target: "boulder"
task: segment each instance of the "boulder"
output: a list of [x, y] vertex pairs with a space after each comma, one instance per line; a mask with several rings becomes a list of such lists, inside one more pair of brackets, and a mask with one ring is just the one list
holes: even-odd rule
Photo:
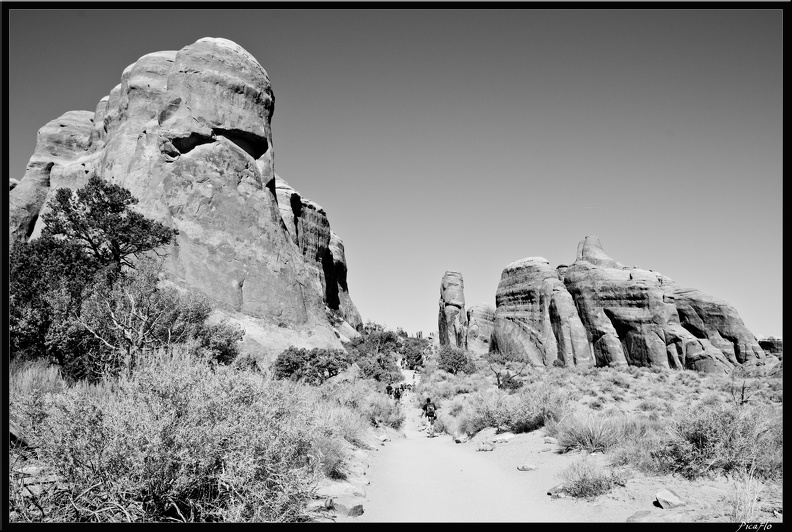
[[98, 102], [95, 111], [71, 111], [40, 129], [36, 150], [20, 183], [11, 191], [9, 228], [12, 239], [36, 238], [43, 226], [39, 215], [46, 211], [46, 202], [59, 187], [81, 188], [93, 174], [129, 189], [140, 202], [134, 207], [141, 213], [179, 231], [169, 250], [165, 265], [168, 279], [178, 286], [199, 292], [211, 298], [218, 310], [247, 330], [244, 344], [268, 361], [291, 344], [342, 350], [341, 335], [328, 320], [327, 309], [339, 312], [354, 330], [362, 321], [348, 294], [345, 259], [341, 240], [332, 234], [326, 213], [319, 205], [292, 191], [288, 194], [275, 174], [270, 121], [275, 103], [268, 74], [246, 50], [227, 39], [203, 38], [177, 51], [155, 52], [144, 56], [122, 71], [120, 83]]
[[676, 492], [666, 488], [659, 491], [655, 496], [657, 504], [664, 509], [670, 509], [685, 505], [686, 503]]
[[520, 471], [533, 471], [539, 469], [537, 468], [539, 467], [534, 464], [524, 464], [519, 466], [516, 468]]
[[478, 354], [485, 354], [489, 352], [491, 336], [494, 326], [495, 314], [495, 310], [493, 306], [485, 303], [482, 303], [471, 306], [467, 311], [467, 320], [468, 324], [466, 334], [466, 342], [468, 350]]
[[464, 285], [461, 273], [453, 271], [446, 271], [441, 281], [438, 321], [440, 345], [449, 345], [453, 347], [466, 348], [467, 315], [465, 311]]

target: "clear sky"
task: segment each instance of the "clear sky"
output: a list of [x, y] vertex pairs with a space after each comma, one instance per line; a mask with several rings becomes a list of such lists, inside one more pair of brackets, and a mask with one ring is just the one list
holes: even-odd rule
[[137, 10], [11, 10], [7, 39], [9, 50], [9, 175], [20, 180], [35, 146], [37, 129], [69, 110], [91, 110], [119, 81], [124, 68], [149, 52], [179, 49], [203, 37], [223, 37], [242, 45], [269, 73], [276, 99], [272, 125], [276, 171], [302, 195], [325, 207], [333, 230], [345, 241], [350, 294], [365, 320], [425, 333], [436, 330], [440, 282], [445, 270], [457, 270], [464, 276], [466, 304], [493, 303], [501, 272], [508, 263], [529, 256], [544, 256], [553, 266], [574, 261], [577, 243], [586, 235], [598, 235], [606, 252], [620, 262], [664, 273], [680, 285], [699, 289], [733, 304], [754, 334], [782, 336], [782, 9], [661, 10], [356, 10], [152, 9]]

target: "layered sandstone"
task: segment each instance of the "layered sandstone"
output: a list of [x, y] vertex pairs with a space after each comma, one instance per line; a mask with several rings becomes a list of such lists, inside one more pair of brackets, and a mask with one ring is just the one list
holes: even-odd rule
[[[155, 52], [144, 56], [123, 71], [120, 83], [98, 103], [95, 111], [73, 111], [41, 128], [37, 148], [19, 185], [11, 191], [11, 239], [25, 239], [38, 234], [45, 202], [59, 187], [80, 188], [94, 174], [129, 189], [139, 200], [138, 211], [180, 231], [165, 262], [169, 278], [175, 283], [211, 297], [221, 311], [246, 323], [249, 340], [260, 344], [272, 337], [307, 347], [342, 347], [327, 318], [327, 311], [340, 312], [356, 327], [361, 320], [348, 295], [343, 245], [333, 239], [326, 213], [316, 204], [300, 196], [285, 209], [279, 199], [275, 175], [270, 122], [275, 102], [268, 75], [255, 59], [240, 46], [226, 39], [204, 38], [178, 51]], [[342, 283], [335, 272], [343, 269]], [[267, 334], [252, 331], [257, 327]]]
[[764, 357], [764, 353], [733, 307], [723, 301], [695, 290], [678, 287], [671, 279], [653, 271], [627, 267], [606, 255], [597, 237], [587, 237], [578, 244], [577, 258], [573, 264], [552, 269], [547, 261], [540, 257], [532, 257], [510, 264], [504, 269], [496, 296], [496, 310], [491, 349], [509, 356], [525, 358], [537, 365], [576, 365], [621, 366], [630, 365], [695, 369], [708, 372], [725, 371], [737, 364]]
[[759, 346], [764, 350], [766, 354], [770, 354], [779, 358], [783, 357], [782, 356], [782, 338], [776, 338], [772, 336], [764, 337], [758, 339]]
[[453, 271], [446, 271], [441, 282], [438, 317], [439, 337], [440, 345], [449, 345], [453, 347], [466, 348], [467, 315], [465, 311], [464, 284], [461, 273]]
[[592, 359], [586, 332], [576, 312], [572, 298], [566, 290], [555, 269], [543, 257], [530, 257], [510, 264], [504, 269], [496, 294], [496, 309], [492, 337], [492, 349], [510, 358], [527, 359], [534, 365], [591, 365]]
[[468, 350], [478, 354], [485, 354], [489, 352], [495, 317], [495, 310], [493, 306], [485, 303], [472, 305], [467, 311], [467, 319], [468, 323], [467, 330], [466, 342]]

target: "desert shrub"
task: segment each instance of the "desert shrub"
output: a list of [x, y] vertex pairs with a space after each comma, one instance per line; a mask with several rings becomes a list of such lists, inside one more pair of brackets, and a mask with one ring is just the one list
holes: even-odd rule
[[613, 471], [605, 471], [590, 458], [585, 456], [576, 460], [559, 472], [558, 477], [563, 483], [565, 491], [573, 497], [586, 498], [591, 498], [609, 492], [619, 480], [618, 475]]
[[63, 495], [63, 504], [47, 516], [48, 521], [104, 521], [121, 519], [135, 521], [299, 521], [309, 519], [305, 509], [317, 474], [336, 471], [342, 446], [327, 439], [338, 437], [321, 426], [311, 389], [286, 381], [271, 381], [259, 374], [238, 371], [229, 366], [213, 366], [197, 362], [194, 355], [178, 348], [170, 354], [160, 352], [144, 355], [130, 376], [120, 376], [112, 394], [100, 401], [80, 387], [73, 387], [55, 396], [43, 408], [47, 413], [30, 435], [42, 458], [64, 478], [68, 486]]
[[748, 406], [741, 408], [728, 404], [698, 405], [678, 411], [671, 422], [671, 436], [664, 448], [657, 452], [655, 456], [662, 467], [691, 479], [719, 474], [743, 474], [752, 470], [758, 478], [776, 478], [782, 474], [783, 424], [781, 414], [772, 407]]
[[502, 428], [517, 433], [532, 431], [549, 423], [557, 422], [568, 414], [571, 402], [569, 394], [546, 382], [538, 382], [525, 386], [514, 394], [498, 389], [491, 389], [471, 394], [467, 398], [458, 417], [458, 429], [469, 434], [474, 434], [486, 427]]
[[470, 356], [466, 350], [446, 345], [440, 347], [438, 358], [438, 368], [443, 371], [453, 374], [464, 373], [471, 373], [475, 371], [475, 366], [472, 362]]
[[35, 389], [42, 393], [60, 393], [67, 385], [62, 377], [59, 367], [51, 364], [47, 361], [42, 359], [16, 359], [9, 365], [9, 389], [11, 397], [23, 397], [31, 394]]
[[277, 379], [286, 379], [313, 385], [319, 385], [348, 367], [351, 364], [346, 352], [339, 350], [332, 350], [317, 348], [309, 350], [303, 348], [291, 347], [279, 355], [272, 366], [273, 376]]
[[200, 354], [220, 363], [230, 363], [239, 353], [238, 343], [245, 333], [242, 329], [224, 322], [212, 324], [206, 323], [212, 311], [210, 303], [202, 296], [160, 284], [159, 278], [163, 262], [143, 257], [136, 263], [136, 269], [116, 278], [113, 282], [100, 282], [88, 297], [84, 299], [80, 313], [72, 321], [99, 343], [91, 348], [83, 350], [63, 362], [65, 373], [74, 380], [87, 379], [94, 382], [105, 376], [115, 376], [123, 369], [130, 369], [141, 352], [195, 340], [200, 348]]
[[414, 370], [423, 364], [425, 355], [426, 355], [429, 348], [429, 340], [422, 338], [409, 337], [404, 340], [402, 344], [398, 349], [399, 354], [402, 356], [406, 369]]
[[630, 388], [630, 378], [620, 373], [616, 373], [610, 376], [610, 381], [616, 386], [625, 390]]
[[700, 405], [715, 405], [721, 403], [722, 401], [721, 397], [715, 393], [708, 393], [703, 396], [700, 401]]
[[622, 421], [616, 418], [590, 414], [586, 416], [569, 416], [556, 426], [556, 437], [563, 453], [576, 449], [586, 450], [590, 452], [599, 451], [603, 452], [608, 450], [619, 442]]
[[[368, 425], [375, 426], [385, 425], [394, 428], [400, 428], [404, 423], [405, 415], [399, 404], [392, 401], [385, 395], [376, 390], [374, 383], [366, 379], [345, 379], [337, 378], [324, 383], [319, 389], [321, 399], [332, 404], [336, 404], [359, 413]], [[365, 433], [364, 427], [352, 424], [350, 430], [343, 433], [346, 440], [359, 445], [363, 445]]]
[[735, 480], [734, 486], [729, 501], [730, 505], [728, 515], [732, 522], [739, 523], [746, 523], [757, 522], [761, 506], [760, 502], [761, 498], [760, 496], [765, 487], [763, 483], [754, 476], [753, 471], [749, 471], [746, 477], [740, 481]]
[[651, 399], [645, 399], [638, 403], [637, 408], [642, 411], [647, 411], [649, 412], [658, 410], [662, 408], [659, 403], [655, 400]]
[[458, 395], [467, 394], [488, 388], [490, 384], [485, 376], [479, 373], [454, 375], [432, 367], [432, 363], [427, 363], [427, 370], [414, 390], [417, 403], [423, 403], [427, 397], [431, 398], [435, 401], [451, 399]]
[[593, 409], [594, 410], [600, 410], [604, 407], [605, 403], [605, 399], [601, 396], [597, 396], [593, 401], [588, 404], [589, 408]]

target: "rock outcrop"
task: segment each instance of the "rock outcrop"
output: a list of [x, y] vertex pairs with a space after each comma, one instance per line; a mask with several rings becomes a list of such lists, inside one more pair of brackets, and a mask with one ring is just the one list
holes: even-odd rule
[[503, 271], [496, 295], [496, 308], [492, 339], [492, 349], [514, 359], [528, 358], [533, 365], [576, 365], [587, 366], [592, 364], [591, 350], [585, 330], [577, 314], [573, 300], [557, 273], [543, 257], [530, 257], [510, 264]]
[[779, 358], [782, 358], [782, 339], [771, 336], [758, 339], [759, 346], [765, 351], [766, 354], [770, 354]]
[[481, 303], [472, 306], [467, 311], [467, 321], [468, 321], [466, 342], [468, 350], [478, 354], [485, 354], [489, 352], [495, 316], [495, 310], [493, 306], [485, 303]]
[[514, 262], [504, 269], [496, 296], [495, 321], [492, 338], [492, 349], [511, 357], [525, 357], [536, 365], [579, 365], [616, 366], [632, 365], [695, 369], [707, 372], [725, 371], [737, 364], [764, 357], [764, 352], [740, 318], [735, 309], [723, 301], [695, 290], [678, 287], [671, 279], [653, 271], [624, 266], [607, 255], [596, 237], [586, 237], [578, 246], [576, 262], [569, 266], [563, 265], [553, 270], [542, 257], [533, 257]]
[[324, 209], [294, 192], [286, 200], [275, 175], [270, 121], [275, 101], [267, 73], [251, 55], [240, 46], [226, 39], [204, 38], [177, 51], [155, 52], [144, 56], [123, 71], [120, 84], [98, 103], [95, 111], [72, 111], [40, 129], [37, 148], [19, 185], [11, 191], [10, 235], [13, 240], [34, 237], [41, 231], [40, 216], [46, 200], [60, 187], [79, 188], [94, 174], [129, 189], [139, 200], [138, 211], [180, 232], [166, 259], [167, 276], [176, 284], [209, 295], [221, 311], [243, 323], [254, 348], [260, 348], [271, 339], [274, 344], [340, 348], [339, 336], [328, 320], [327, 311], [341, 313], [356, 328], [361, 320], [348, 293], [343, 245], [334, 238]]
[[465, 310], [464, 285], [461, 273], [453, 271], [446, 271], [441, 282], [438, 319], [439, 335], [439, 345], [449, 345], [453, 347], [466, 348], [467, 316]]

